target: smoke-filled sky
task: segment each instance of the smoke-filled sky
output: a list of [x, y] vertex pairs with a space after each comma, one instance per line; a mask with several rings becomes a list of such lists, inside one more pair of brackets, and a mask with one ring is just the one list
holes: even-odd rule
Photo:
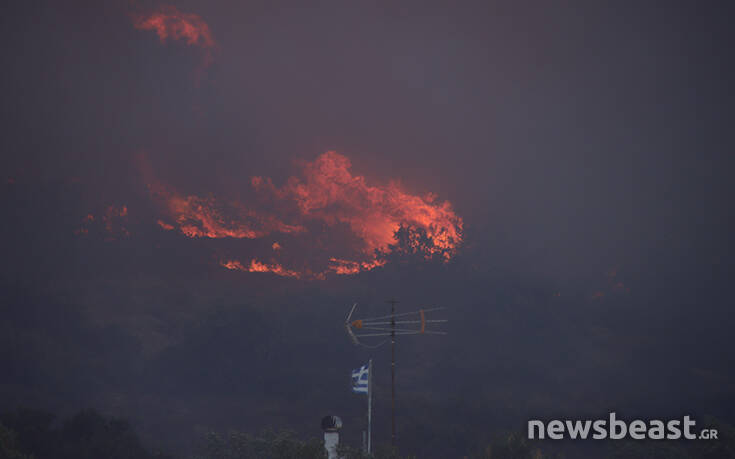
[[0, 407], [31, 406], [64, 414], [87, 406], [131, 419], [147, 442], [185, 455], [194, 448], [196, 435], [210, 429], [256, 430], [271, 424], [318, 436], [318, 420], [328, 412], [344, 416], [346, 440], [359, 444], [364, 402], [347, 391], [347, 374], [372, 356], [376, 362], [376, 442], [388, 441], [388, 348], [366, 351], [351, 345], [340, 324], [354, 301], [364, 313], [385, 314], [387, 298], [396, 297], [404, 310], [446, 305], [449, 335], [406, 338], [398, 343], [399, 446], [422, 457], [460, 456], [499, 429], [516, 429], [531, 417], [603, 415], [611, 409], [654, 418], [683, 413], [714, 415], [735, 423], [731, 285], [733, 167], [731, 13], [723, 5], [679, 2], [658, 6], [580, 2], [212, 2], [174, 2], [19, 2], [2, 6], [2, 125], [0, 173], [2, 267], [0, 341]]

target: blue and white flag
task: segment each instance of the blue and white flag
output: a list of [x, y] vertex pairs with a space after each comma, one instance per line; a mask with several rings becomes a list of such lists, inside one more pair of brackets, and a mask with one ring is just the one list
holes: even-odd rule
[[369, 374], [369, 363], [359, 368], [352, 371], [352, 391], [355, 393], [361, 393], [368, 394]]

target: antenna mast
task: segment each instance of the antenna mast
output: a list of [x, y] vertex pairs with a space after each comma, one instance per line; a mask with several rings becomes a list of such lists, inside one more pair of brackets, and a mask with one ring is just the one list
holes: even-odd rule
[[[387, 343], [389, 337], [391, 344], [391, 416], [392, 420], [391, 441], [392, 448], [396, 448], [395, 395], [395, 339], [397, 335], [416, 335], [421, 334], [446, 335], [446, 332], [428, 329], [426, 327], [448, 322], [446, 319], [427, 319], [426, 313], [445, 309], [441, 306], [396, 314], [395, 308], [398, 301], [393, 298], [385, 302], [391, 305], [390, 314], [384, 316], [353, 320], [352, 316], [358, 304], [354, 303], [345, 321], [345, 329], [352, 342], [356, 345], [371, 349], [375, 349]], [[386, 337], [385, 341], [372, 345], [362, 342], [362, 338], [372, 339], [376, 337]]]
[[391, 305], [391, 318], [390, 322], [391, 328], [391, 397], [392, 423], [391, 446], [395, 449], [396, 443], [395, 409], [395, 367], [396, 369], [395, 360], [395, 306], [398, 302], [394, 299], [386, 301]]

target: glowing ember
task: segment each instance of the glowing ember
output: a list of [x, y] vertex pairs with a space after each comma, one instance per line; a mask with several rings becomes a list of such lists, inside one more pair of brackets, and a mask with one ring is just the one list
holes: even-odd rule
[[280, 276], [286, 277], [301, 278], [301, 273], [295, 271], [284, 269], [279, 263], [268, 264], [262, 263], [253, 258], [247, 267], [237, 260], [232, 260], [220, 262], [221, 266], [231, 270], [236, 270], [250, 272], [270, 272]]
[[174, 226], [167, 223], [159, 219], [157, 222], [158, 225], [162, 228], [167, 231], [170, 231], [174, 229]]
[[110, 241], [120, 238], [126, 238], [130, 236], [127, 226], [128, 209], [126, 205], [120, 206], [110, 205], [105, 210], [101, 217], [97, 218], [91, 213], [82, 218], [81, 226], [73, 231], [75, 235], [88, 235], [91, 227], [95, 225], [95, 222], [103, 227], [106, 233], [105, 240]]
[[386, 264], [386, 261], [377, 259], [370, 261], [359, 262], [334, 258], [330, 258], [331, 266], [330, 264], [329, 269], [338, 274], [358, 274], [361, 270], [368, 271]]
[[105, 214], [101, 217], [108, 235], [109, 233], [108, 239], [113, 240], [117, 237], [129, 237], [130, 234], [125, 225], [126, 225], [125, 221], [128, 214], [127, 206], [124, 205], [120, 207], [112, 206], [107, 207]]

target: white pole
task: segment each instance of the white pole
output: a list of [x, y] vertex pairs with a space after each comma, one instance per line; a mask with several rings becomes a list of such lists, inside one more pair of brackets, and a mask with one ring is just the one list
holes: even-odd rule
[[368, 430], [367, 437], [368, 435], [367, 444], [367, 452], [369, 456], [371, 453], [371, 418], [372, 396], [372, 381], [373, 377], [372, 372], [372, 358], [369, 361], [368, 387]]
[[338, 455], [337, 451], [339, 443], [339, 433], [336, 431], [329, 431], [324, 433], [324, 445], [327, 452], [327, 459], [338, 459]]

